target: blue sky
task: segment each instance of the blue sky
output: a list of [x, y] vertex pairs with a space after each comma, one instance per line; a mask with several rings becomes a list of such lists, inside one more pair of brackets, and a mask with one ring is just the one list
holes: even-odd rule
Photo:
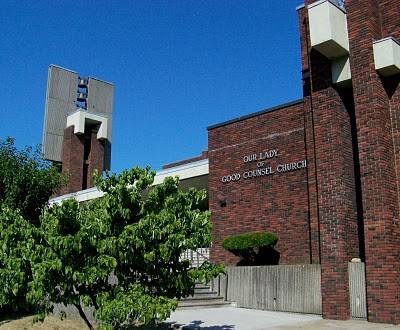
[[301, 97], [300, 56], [297, 14], [294, 8], [302, 2], [290, 0], [235, 0], [105, 1], [101, 0], [91, 1], [35, 1], [13, 0], [2, 2], [0, 13], [0, 56], [1, 98], [0, 137], [14, 136], [19, 147], [41, 143], [48, 64], [55, 64], [78, 72], [82, 75], [96, 77], [113, 83], [115, 87], [112, 153], [112, 170], [117, 171], [137, 165], [143, 166], [148, 164], [157, 170], [162, 164], [195, 156], [207, 148], [207, 126], [297, 99]]

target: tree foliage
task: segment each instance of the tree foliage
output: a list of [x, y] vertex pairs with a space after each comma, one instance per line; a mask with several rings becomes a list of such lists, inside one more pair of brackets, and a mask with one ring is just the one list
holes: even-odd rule
[[112, 174], [105, 177], [96, 177], [96, 186], [106, 193], [104, 197], [79, 205], [75, 200], [69, 200], [46, 210], [40, 220], [41, 243], [36, 248], [33, 267], [33, 279], [29, 286], [30, 290], [29, 297], [31, 301], [39, 304], [44, 315], [53, 309], [51, 303], [74, 304], [83, 316], [82, 306], [95, 306], [96, 316], [104, 328], [112, 328], [135, 324], [149, 324], [165, 319], [176, 306], [176, 300], [193, 292], [196, 281], [211, 279], [222, 271], [221, 266], [216, 266], [206, 263], [199, 268], [193, 268], [188, 260], [182, 260], [180, 257], [184, 251], [210, 245], [211, 235], [211, 228], [208, 211], [200, 211], [198, 206], [205, 197], [205, 192], [192, 189], [186, 192], [180, 191], [178, 178], [167, 178], [162, 184], [152, 187], [154, 173], [148, 169], [135, 168], [118, 175]]
[[0, 205], [6, 206], [14, 210], [18, 210], [23, 218], [33, 224], [37, 224], [40, 215], [43, 208], [47, 203], [50, 197], [60, 186], [65, 181], [62, 175], [50, 162], [42, 160], [38, 146], [34, 151], [30, 146], [19, 151], [15, 146], [14, 139], [8, 138], [4, 140], [0, 140]]
[[0, 309], [20, 310], [29, 308], [26, 299], [26, 294], [28, 290], [28, 283], [32, 280], [31, 263], [30, 255], [35, 246], [39, 234], [38, 229], [39, 217], [49, 198], [63, 182], [62, 175], [47, 162], [43, 161], [38, 150], [34, 151], [30, 148], [19, 150], [15, 147], [13, 138], [9, 138], [0, 141]]

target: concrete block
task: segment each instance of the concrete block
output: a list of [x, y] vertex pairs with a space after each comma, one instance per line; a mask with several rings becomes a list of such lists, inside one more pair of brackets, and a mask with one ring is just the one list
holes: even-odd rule
[[400, 73], [400, 43], [396, 39], [392, 37], [382, 39], [373, 42], [373, 49], [374, 55], [375, 69], [383, 76], [391, 76]]
[[346, 14], [343, 9], [339, 7], [334, 3], [328, 0], [321, 0], [309, 5], [308, 8], [310, 31], [311, 46], [328, 58], [331, 59], [346, 56], [349, 52], [349, 45]]

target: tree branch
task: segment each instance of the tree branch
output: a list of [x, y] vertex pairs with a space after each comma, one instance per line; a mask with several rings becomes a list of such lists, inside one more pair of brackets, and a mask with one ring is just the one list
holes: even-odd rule
[[90, 330], [94, 330], [94, 328], [87, 318], [80, 304], [74, 304], [74, 305], [78, 310], [80, 316], [84, 321]]

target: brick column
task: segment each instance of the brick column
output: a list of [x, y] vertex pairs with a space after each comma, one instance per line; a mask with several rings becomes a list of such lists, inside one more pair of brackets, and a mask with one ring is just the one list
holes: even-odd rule
[[110, 143], [107, 141], [98, 140], [97, 135], [98, 129], [90, 126], [86, 127], [84, 134], [74, 134], [74, 127], [70, 126], [64, 130], [62, 169], [63, 173], [67, 174], [68, 178], [67, 185], [60, 190], [59, 195], [70, 193], [93, 187], [93, 183], [92, 174], [95, 169], [101, 174], [104, 170], [109, 169], [110, 157]]
[[305, 150], [307, 162], [307, 176], [309, 211], [309, 225], [310, 247], [310, 263], [320, 263], [320, 238], [319, 231], [318, 208], [317, 176], [315, 164], [316, 159], [315, 146], [314, 116], [312, 110], [311, 90], [310, 67], [310, 59], [309, 57], [310, 45], [308, 29], [308, 16], [307, 11], [304, 7], [298, 11], [301, 52], [302, 74], [303, 86], [304, 108], [304, 122]]
[[350, 318], [348, 279], [348, 262], [354, 257], [358, 257], [357, 207], [353, 158], [353, 152], [350, 110], [347, 103], [335, 88], [330, 85], [330, 63], [321, 55], [315, 52], [311, 54], [312, 72], [312, 106], [314, 114], [314, 122], [316, 153], [316, 163], [318, 191], [321, 264], [321, 273], [323, 317], [334, 319], [346, 319]]
[[350, 53], [359, 149], [360, 170], [364, 211], [367, 294], [368, 320], [375, 322], [400, 323], [399, 252], [400, 243], [399, 239], [398, 186], [396, 178], [396, 166], [395, 147], [399, 146], [396, 109], [398, 109], [398, 78], [392, 78], [397, 80], [397, 86], [389, 79], [393, 83], [391, 88], [377, 74], [374, 67], [372, 41], [385, 37], [395, 28], [398, 35], [400, 22], [399, 15], [400, 1], [348, 0], [346, 6], [348, 13], [348, 24], [350, 44]]
[[[352, 135], [352, 119], [353, 105], [351, 95], [335, 88], [331, 82], [331, 76], [330, 61], [316, 51], [312, 50], [307, 55], [307, 49], [302, 51], [302, 55], [308, 57], [308, 63], [303, 58], [303, 74], [306, 67], [310, 75], [310, 95], [306, 96], [314, 127], [314, 142], [316, 181], [318, 200], [318, 214], [320, 241], [322, 307], [323, 317], [333, 319], [346, 319], [350, 318], [348, 275], [348, 262], [354, 257], [359, 257], [357, 207]], [[307, 24], [302, 30], [302, 40], [308, 40]], [[300, 18], [304, 20], [307, 16], [300, 14]], [[315, 1], [306, 1], [306, 6], [310, 3]], [[307, 149], [312, 148], [308, 144]]]

